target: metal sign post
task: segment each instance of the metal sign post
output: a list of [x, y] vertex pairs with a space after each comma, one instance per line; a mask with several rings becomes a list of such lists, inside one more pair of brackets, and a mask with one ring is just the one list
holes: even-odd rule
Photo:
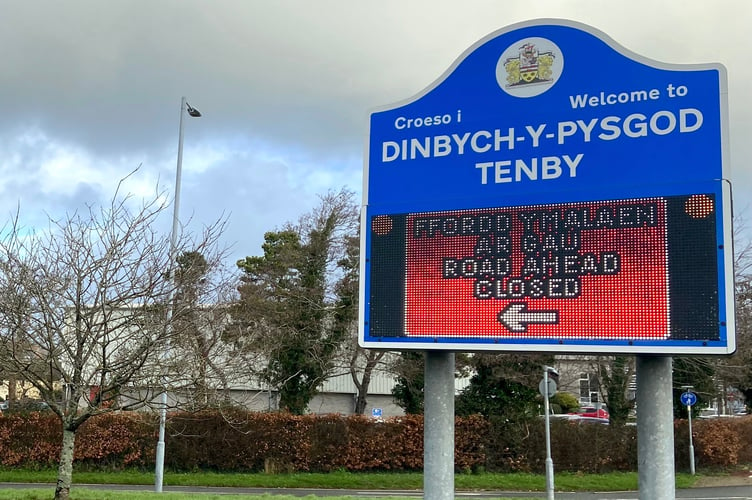
[[673, 408], [669, 403], [672, 399], [672, 357], [642, 356], [636, 356], [637, 386], [637, 423], [638, 445], [638, 479], [640, 500], [675, 500], [674, 443], [673, 422]]
[[549, 400], [556, 392], [556, 385], [555, 381], [549, 378], [549, 373], [559, 374], [554, 368], [545, 365], [543, 368], [544, 377], [539, 388], [544, 400], [546, 456], [545, 462], [546, 472], [546, 490], [547, 500], [554, 500], [554, 470], [551, 452], [550, 423], [550, 407]]
[[686, 391], [680, 395], [681, 403], [687, 407], [688, 417], [689, 447], [690, 473], [695, 476], [695, 458], [693, 442], [692, 419], [692, 407], [697, 403], [697, 397], [695, 393], [691, 392], [694, 386], [681, 386]]
[[424, 499], [429, 500], [454, 500], [454, 396], [455, 354], [443, 351], [426, 351], [425, 356], [424, 418]]

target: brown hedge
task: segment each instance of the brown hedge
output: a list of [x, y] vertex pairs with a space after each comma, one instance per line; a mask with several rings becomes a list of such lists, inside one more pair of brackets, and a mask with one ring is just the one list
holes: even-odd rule
[[[720, 468], [742, 464], [752, 464], [752, 415], [742, 418], [731, 418], [699, 419], [693, 420], [693, 445], [695, 449], [695, 459], [696, 467], [715, 468]], [[675, 454], [677, 467], [682, 470], [689, 470], [689, 442], [688, 421], [683, 420], [675, 422]]]
[[[79, 465], [113, 469], [128, 467], [153, 465], [156, 445], [153, 421], [146, 415], [106, 414], [91, 419], [83, 424], [77, 434], [74, 458]], [[4, 466], [20, 466], [34, 468], [46, 468], [57, 465], [62, 437], [62, 428], [59, 418], [50, 412], [32, 412], [21, 414], [0, 415], [0, 463]]]
[[[354, 471], [420, 471], [423, 466], [423, 419], [419, 415], [376, 420], [363, 416], [315, 415], [299, 416], [277, 413], [258, 413], [234, 410], [222, 412], [178, 413], [169, 415], [166, 442], [166, 467], [175, 470], [200, 470], [266, 472], [347, 470]], [[545, 460], [545, 435], [542, 421], [516, 422], [472, 416], [457, 418], [455, 430], [455, 463], [458, 471], [543, 471]], [[75, 454], [77, 468], [116, 470], [128, 467], [153, 469], [157, 434], [157, 421], [152, 415], [136, 413], [113, 413], [92, 418], [82, 426], [77, 435]], [[558, 471], [593, 472], [636, 470], [637, 453], [636, 428], [578, 424], [558, 421], [552, 423], [552, 458]], [[0, 416], [0, 466], [7, 467], [48, 468], [57, 464], [62, 430], [59, 419], [50, 412]], [[742, 463], [752, 463], [752, 417], [692, 421], [697, 467], [721, 467]], [[688, 470], [687, 421], [675, 422], [676, 470]]]

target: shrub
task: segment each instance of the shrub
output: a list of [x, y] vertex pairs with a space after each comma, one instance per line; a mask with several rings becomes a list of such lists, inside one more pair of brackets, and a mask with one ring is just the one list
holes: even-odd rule
[[62, 438], [62, 428], [56, 415], [49, 412], [31, 412], [27, 413], [16, 413], [5, 415], [0, 419], [0, 462], [4, 466], [20, 466], [32, 468], [49, 468], [56, 464], [59, 457], [60, 445]]
[[710, 466], [728, 466], [737, 464], [741, 448], [741, 441], [737, 422], [727, 419], [714, 419], [712, 420], [701, 420], [695, 425], [693, 430], [695, 447], [700, 464]]
[[[364, 416], [316, 415], [296, 416], [283, 413], [255, 413], [242, 410], [168, 414], [165, 463], [169, 469], [182, 471], [199, 470], [254, 472], [332, 471], [340, 469], [354, 471], [420, 471], [423, 466], [423, 417], [418, 415], [375, 420]], [[543, 419], [513, 421], [500, 417], [487, 418], [475, 415], [455, 419], [455, 463], [458, 471], [544, 472], [545, 468], [545, 431]], [[75, 466], [90, 469], [118, 470], [127, 467], [153, 468], [157, 435], [157, 419], [149, 414], [116, 412], [91, 418], [76, 433]], [[609, 426], [553, 420], [551, 428], [552, 458], [558, 471], [597, 472], [636, 470], [637, 458], [636, 427]], [[5, 467], [48, 468], [57, 464], [60, 449], [61, 429], [59, 418], [49, 412], [0, 415], [0, 464]], [[693, 430], [697, 465], [719, 467], [752, 462], [752, 417], [697, 421]], [[687, 421], [675, 421], [675, 438], [677, 469], [688, 468], [687, 439]]]
[[88, 468], [106, 468], [112, 470], [117, 470], [127, 467], [143, 467], [154, 462], [156, 451], [156, 435], [153, 429], [157, 422], [148, 415], [125, 415], [113, 413], [108, 413], [88, 420], [81, 427], [76, 441], [75, 454], [75, 459], [78, 465]]
[[576, 412], [580, 407], [579, 399], [570, 393], [560, 391], [555, 394], [551, 399], [552, 406], [556, 406], [560, 409], [560, 413], [571, 413]]
[[738, 430], [739, 439], [742, 444], [739, 450], [738, 461], [742, 464], [752, 464], [752, 416], [747, 416], [739, 419], [735, 419], [735, 425]]

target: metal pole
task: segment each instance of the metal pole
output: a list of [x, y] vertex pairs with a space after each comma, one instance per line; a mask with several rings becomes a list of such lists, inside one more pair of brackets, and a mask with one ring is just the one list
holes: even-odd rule
[[[170, 243], [170, 249], [171, 257], [174, 257], [175, 249], [177, 241], [177, 235], [179, 228], [179, 214], [181, 189], [182, 169], [183, 146], [184, 128], [184, 112], [187, 106], [186, 97], [181, 97], [181, 104], [179, 122], [179, 134], [177, 158], [176, 169], [176, 176], [174, 192], [173, 218]], [[171, 261], [170, 266], [174, 263]]]
[[554, 500], [554, 474], [553, 463], [551, 455], [550, 420], [549, 414], [550, 412], [549, 396], [548, 392], [549, 374], [548, 368], [544, 368], [544, 385], [546, 394], [544, 395], [545, 431], [546, 457], [545, 461], [546, 475], [546, 496], [547, 500]]
[[637, 414], [639, 499], [644, 500], [675, 500], [674, 446], [672, 391], [672, 357], [638, 355], [636, 359], [637, 379]]
[[455, 354], [451, 352], [435, 351], [426, 351], [425, 356], [425, 366], [424, 449], [424, 500], [454, 500], [454, 495], [454, 382]]
[[166, 416], [167, 398], [166, 389], [161, 393], [160, 407], [160, 415], [158, 441], [156, 451], [155, 480], [155, 492], [160, 493], [163, 491], [164, 459], [165, 453], [165, 438]]
[[[173, 218], [170, 238], [168, 275], [170, 280], [174, 279], [173, 274], [173, 268], [176, 257], [177, 236], [179, 229], [179, 216], [182, 169], [184, 125], [184, 112], [187, 106], [186, 97], [182, 97], [181, 102], [179, 124], [179, 133], [173, 209]], [[165, 450], [165, 435], [167, 404], [167, 392], [165, 387], [161, 393], [160, 402], [160, 415], [158, 441], [156, 451], [155, 478], [155, 492], [159, 493], [163, 491], [164, 462]], [[170, 291], [167, 306], [166, 327], [168, 339], [172, 328], [173, 302], [175, 291], [173, 286]]]
[[689, 442], [689, 449], [690, 469], [691, 475], [695, 475], [695, 458], [693, 442], [692, 419], [692, 406], [687, 404], [688, 418]]

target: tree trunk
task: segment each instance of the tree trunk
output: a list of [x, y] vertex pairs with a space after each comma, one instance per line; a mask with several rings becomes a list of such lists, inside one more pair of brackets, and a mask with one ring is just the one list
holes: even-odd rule
[[358, 391], [355, 408], [355, 414], [361, 415], [364, 414], [367, 403], [367, 397], [371, 379], [371, 375], [373, 370], [373, 365], [367, 364], [364, 370], [362, 381], [358, 389]]
[[365, 411], [367, 404], [367, 397], [368, 383], [364, 383], [364, 388], [359, 389], [357, 395], [355, 404], [354, 413], [358, 415], [363, 415]]
[[54, 500], [68, 500], [70, 495], [70, 491], [72, 480], [73, 459], [75, 439], [75, 432], [64, 427], [63, 432], [62, 449], [61, 449], [56, 490]]
[[379, 352], [369, 351], [366, 357], [367, 361], [363, 371], [363, 377], [361, 381], [358, 381], [354, 361], [351, 362], [351, 376], [357, 388], [357, 395], [354, 413], [360, 415], [364, 414], [367, 403], [368, 392], [373, 371], [386, 352]]
[[9, 378], [8, 386], [9, 384], [8, 398], [6, 398], [10, 401], [17, 401], [17, 380], [14, 374]]

